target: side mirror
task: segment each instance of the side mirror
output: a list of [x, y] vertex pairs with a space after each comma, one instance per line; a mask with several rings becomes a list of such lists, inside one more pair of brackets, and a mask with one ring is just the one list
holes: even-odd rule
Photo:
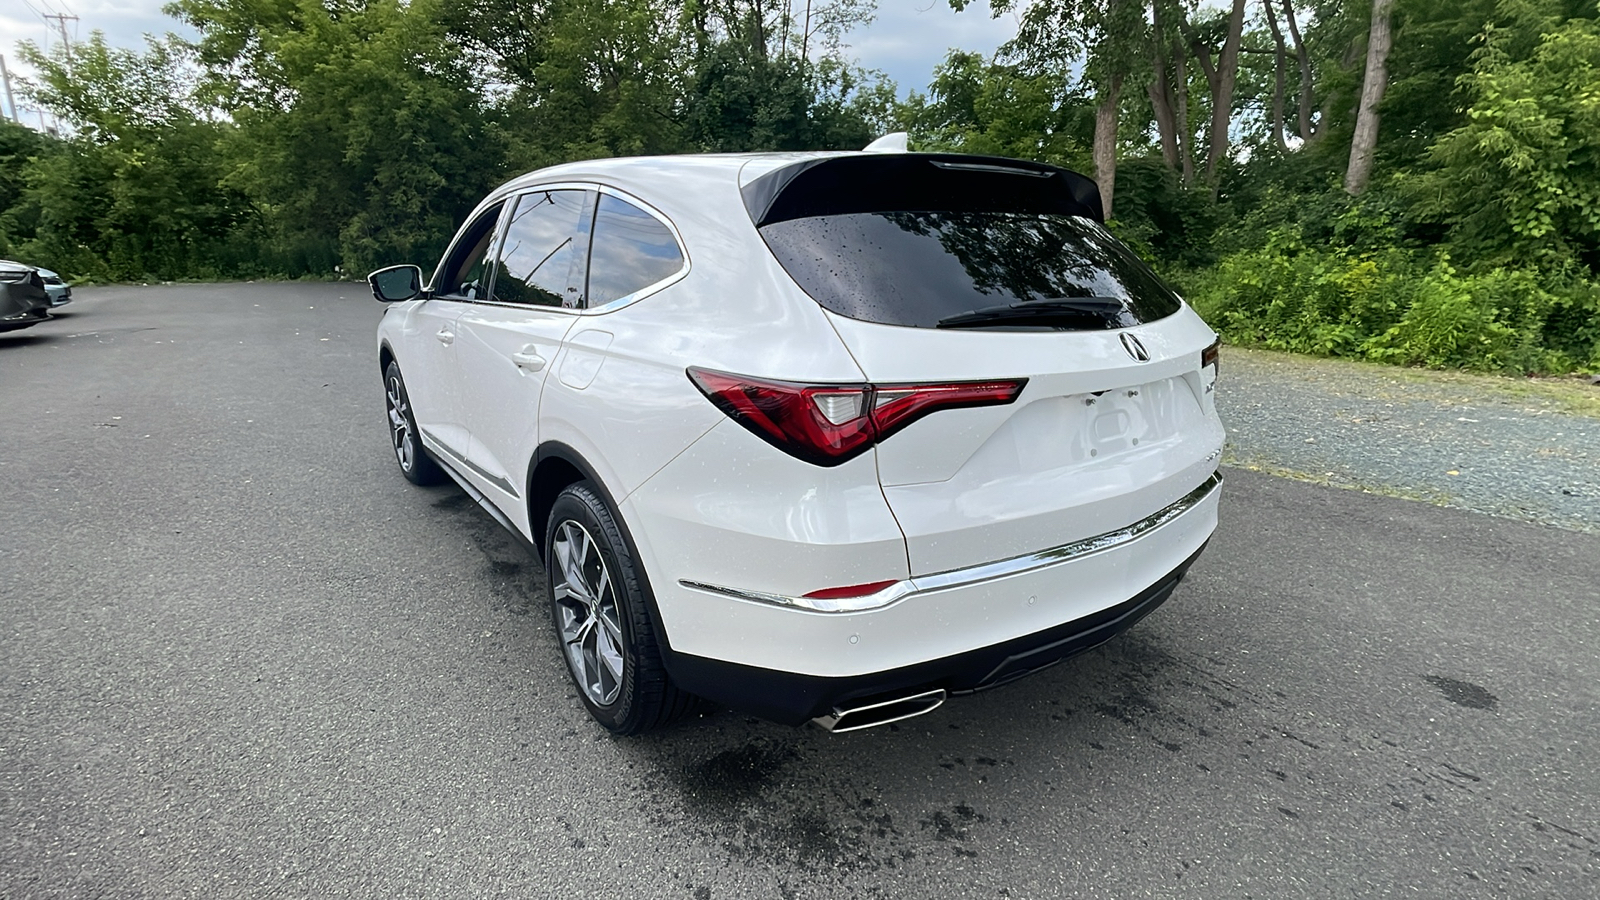
[[372, 272], [366, 279], [377, 301], [388, 303], [409, 301], [418, 298], [422, 292], [422, 274], [420, 268], [414, 265], [397, 265]]

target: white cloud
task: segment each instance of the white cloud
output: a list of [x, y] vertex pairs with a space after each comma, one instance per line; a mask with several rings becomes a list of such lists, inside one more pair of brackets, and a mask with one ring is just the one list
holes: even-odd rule
[[959, 13], [952, 10], [946, 0], [880, 0], [875, 20], [865, 28], [846, 36], [847, 55], [854, 56], [862, 66], [883, 71], [898, 84], [902, 95], [912, 89], [923, 90], [931, 79], [933, 68], [942, 61], [951, 48], [992, 54], [997, 47], [1016, 34], [1017, 22], [1012, 14], [993, 18], [987, 3], [981, 0]]

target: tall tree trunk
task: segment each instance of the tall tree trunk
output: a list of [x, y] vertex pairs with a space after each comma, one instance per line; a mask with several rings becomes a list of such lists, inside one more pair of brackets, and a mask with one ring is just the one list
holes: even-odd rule
[[1166, 36], [1162, 12], [1162, 4], [1157, 0], [1152, 6], [1152, 78], [1147, 89], [1151, 101], [1164, 161], [1170, 170], [1178, 171], [1179, 162], [1177, 124], [1173, 101], [1172, 75], [1167, 55], [1170, 45]]
[[1272, 0], [1263, 0], [1263, 9], [1274, 40], [1274, 89], [1272, 101], [1271, 118], [1273, 133], [1273, 141], [1280, 150], [1287, 149], [1285, 138], [1286, 61], [1286, 47], [1282, 31], [1278, 22], [1277, 12]]
[[1096, 108], [1093, 142], [1093, 156], [1096, 172], [1096, 180], [1100, 191], [1104, 217], [1109, 220], [1112, 216], [1117, 161], [1116, 156], [1120, 91], [1123, 79], [1121, 75], [1114, 75], [1103, 92]]
[[754, 0], [752, 12], [752, 25], [753, 29], [752, 48], [757, 58], [763, 60], [768, 58], [768, 49], [765, 17], [766, 13], [762, 0]]
[[801, 60], [802, 64], [807, 63], [809, 59], [808, 55], [809, 39], [811, 32], [812, 0], [806, 0], [806, 4], [802, 34], [801, 53]]
[[1176, 130], [1181, 169], [1182, 183], [1185, 187], [1193, 183], [1195, 174], [1192, 133], [1190, 129], [1188, 76], [1186, 56], [1181, 46], [1174, 42], [1174, 61], [1176, 92]]
[[1345, 190], [1353, 196], [1363, 192], [1369, 181], [1378, 137], [1379, 117], [1378, 111], [1386, 86], [1386, 62], [1392, 43], [1391, 17], [1393, 0], [1373, 0], [1372, 19], [1368, 44], [1365, 74], [1345, 182]]
[[1189, 185], [1194, 179], [1194, 163], [1188, 113], [1188, 90], [1187, 51], [1181, 32], [1185, 23], [1182, 8], [1177, 8], [1179, 22], [1176, 28], [1168, 17], [1169, 2], [1155, 0], [1150, 6], [1152, 17], [1152, 57], [1153, 79], [1148, 88], [1161, 143], [1163, 158], [1169, 168], [1181, 174], [1182, 184]]
[[1246, 0], [1233, 0], [1226, 38], [1217, 63], [1208, 153], [1206, 163], [1206, 179], [1215, 192], [1220, 172], [1220, 164], [1228, 149], [1232, 100], [1238, 72], [1239, 51], [1241, 46]]
[[1147, 87], [1153, 110], [1163, 160], [1168, 169], [1177, 172], [1179, 168], [1176, 116], [1171, 100], [1169, 77], [1162, 60], [1158, 58], [1155, 76]]
[[1300, 80], [1298, 101], [1297, 124], [1302, 141], [1310, 142], [1321, 130], [1320, 125], [1314, 129], [1311, 119], [1313, 104], [1313, 89], [1312, 72], [1309, 54], [1302, 39], [1291, 0], [1282, 0], [1285, 12], [1288, 29], [1299, 66]]
[[784, 0], [784, 9], [781, 20], [781, 33], [780, 58], [787, 56], [788, 42], [789, 34], [791, 27], [792, 0]]

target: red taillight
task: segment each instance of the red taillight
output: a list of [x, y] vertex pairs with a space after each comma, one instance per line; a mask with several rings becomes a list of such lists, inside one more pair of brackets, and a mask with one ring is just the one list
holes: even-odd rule
[[1003, 381], [950, 383], [945, 384], [877, 386], [874, 390], [872, 415], [877, 431], [877, 440], [883, 440], [929, 413], [942, 409], [1008, 404], [1015, 401], [1027, 379]]
[[1027, 379], [914, 385], [811, 385], [752, 378], [691, 367], [687, 371], [691, 380], [722, 411], [768, 443], [802, 460], [823, 466], [838, 465], [862, 453], [875, 442], [883, 440], [925, 415], [940, 409], [1007, 404], [1017, 399]]
[[1221, 341], [1219, 338], [1201, 352], [1201, 368], [1208, 366], [1217, 366], [1220, 370], [1219, 361]]
[[856, 585], [830, 588], [815, 591], [802, 595], [806, 598], [823, 600], [828, 599], [847, 599], [871, 595], [898, 582], [894, 580], [881, 581]]
[[870, 418], [859, 413], [837, 422], [829, 419], [849, 412], [851, 403], [864, 410], [869, 390], [868, 386], [806, 386], [741, 377], [690, 367], [689, 376], [705, 395], [726, 414], [769, 443], [806, 461], [825, 466], [839, 464], [863, 452], [874, 440]]

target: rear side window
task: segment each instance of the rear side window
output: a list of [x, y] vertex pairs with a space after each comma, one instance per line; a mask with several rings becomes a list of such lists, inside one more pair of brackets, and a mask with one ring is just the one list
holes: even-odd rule
[[524, 194], [518, 199], [505, 235], [499, 270], [493, 285], [493, 300], [500, 302], [571, 308], [581, 307], [582, 268], [588, 231], [586, 209], [590, 193], [580, 190], [547, 190]]
[[597, 307], [637, 292], [674, 275], [682, 269], [684, 260], [674, 235], [666, 225], [646, 211], [614, 196], [602, 194], [599, 199], [594, 225], [588, 276], [588, 307]]
[[773, 255], [799, 286], [824, 307], [849, 318], [889, 325], [932, 328], [991, 328], [1009, 330], [1100, 330], [1127, 327], [1170, 316], [1182, 306], [1175, 294], [1100, 222], [1099, 195], [1083, 176], [1039, 164], [971, 157], [895, 154], [886, 158], [840, 157], [789, 174], [780, 170], [745, 188], [746, 205]]

